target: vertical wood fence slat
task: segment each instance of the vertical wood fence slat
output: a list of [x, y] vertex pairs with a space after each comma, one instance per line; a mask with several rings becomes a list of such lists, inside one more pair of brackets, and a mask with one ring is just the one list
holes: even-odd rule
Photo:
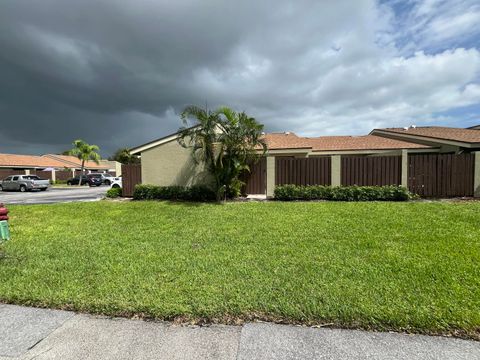
[[245, 174], [245, 194], [265, 194], [266, 190], [266, 158], [262, 158], [255, 164], [250, 166], [250, 172]]
[[66, 181], [67, 180], [71, 178], [72, 178], [72, 171], [70, 170], [63, 170], [59, 171], [56, 171], [55, 177], [56, 175], [56, 180]]
[[341, 184], [345, 186], [353, 186], [351, 185], [366, 186], [400, 185], [401, 181], [401, 156], [395, 156], [363, 157], [355, 157], [342, 157], [341, 170]]
[[426, 155], [422, 154], [414, 154], [408, 156], [408, 167], [409, 171], [408, 178], [408, 186], [410, 191], [424, 197], [448, 197], [473, 196], [474, 168], [474, 154], [430, 154]]
[[0, 180], [2, 180], [7, 177], [11, 175], [21, 175], [25, 174], [25, 171], [23, 170], [16, 170], [4, 169], [0, 169]]
[[52, 178], [52, 172], [48, 171], [35, 170], [31, 170], [30, 173], [30, 174], [35, 175], [43, 179], [46, 179], [51, 180]]
[[331, 185], [331, 157], [294, 158], [278, 157], [276, 159], [276, 170], [275, 185], [282, 185], [291, 184], [296, 185]]
[[132, 197], [134, 191], [135, 185], [140, 184], [142, 180], [141, 173], [141, 164], [127, 164], [129, 165], [122, 164], [122, 195], [125, 197]]

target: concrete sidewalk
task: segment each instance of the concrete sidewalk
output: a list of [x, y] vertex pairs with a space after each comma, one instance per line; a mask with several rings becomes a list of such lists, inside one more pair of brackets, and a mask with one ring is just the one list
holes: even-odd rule
[[418, 359], [480, 359], [480, 342], [438, 337], [331, 329], [321, 329], [260, 323], [252, 323], [242, 326], [230, 326], [214, 325], [206, 327], [173, 325], [169, 323], [99, 317], [61, 311], [31, 308], [0, 304], [0, 360], [25, 359], [77, 359], [236, 359], [240, 360], [271, 359]]

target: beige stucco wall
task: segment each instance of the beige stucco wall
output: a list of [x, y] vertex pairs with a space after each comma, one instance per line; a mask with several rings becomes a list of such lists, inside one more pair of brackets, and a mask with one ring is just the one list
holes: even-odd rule
[[210, 180], [208, 173], [202, 165], [196, 165], [191, 154], [191, 149], [183, 148], [175, 139], [169, 142], [152, 148], [141, 153], [142, 173], [142, 183], [164, 186], [178, 185], [181, 186], [189, 186], [197, 184], [207, 184]]

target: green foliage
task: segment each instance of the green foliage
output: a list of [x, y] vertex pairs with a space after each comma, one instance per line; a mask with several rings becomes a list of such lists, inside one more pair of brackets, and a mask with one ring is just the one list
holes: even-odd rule
[[239, 196], [243, 183], [240, 178], [245, 171], [249, 171], [248, 165], [257, 161], [259, 157], [258, 150], [266, 151], [266, 146], [262, 138], [263, 125], [259, 124], [254, 118], [243, 113], [238, 113], [227, 107], [222, 107], [214, 111], [205, 110], [195, 106], [189, 106], [182, 112], [181, 116], [185, 126], [189, 125], [189, 120], [193, 118], [198, 125], [191, 127], [184, 127], [180, 129], [180, 136], [178, 141], [184, 148], [191, 148], [193, 157], [196, 162], [205, 164], [214, 181], [214, 189], [217, 195], [217, 200], [227, 197], [234, 197]]
[[211, 188], [201, 185], [197, 185], [189, 187], [175, 186], [159, 186], [144, 184], [140, 184], [135, 187], [133, 198], [135, 200], [174, 200], [200, 202], [216, 201], [216, 193]]
[[[69, 155], [76, 156], [81, 162], [81, 173], [84, 174], [85, 162], [88, 161], [92, 161], [98, 164], [101, 158], [98, 152], [100, 148], [96, 145], [91, 145], [82, 140], [78, 139], [73, 142], [74, 147], [69, 151]], [[78, 186], [81, 186], [81, 182], [79, 182]]]
[[128, 148], [120, 148], [115, 152], [113, 156], [109, 157], [109, 160], [119, 162], [123, 164], [139, 164], [140, 160], [138, 156], [132, 155], [131, 156], [130, 152]]
[[58, 185], [62, 184], [66, 184], [67, 182], [67, 180], [60, 180], [56, 179], [54, 183]]
[[307, 186], [285, 185], [275, 187], [274, 194], [276, 200], [288, 201], [295, 200], [321, 200], [344, 201], [406, 201], [412, 198], [412, 195], [406, 188], [398, 186], [340, 186], [336, 187], [328, 186]]
[[250, 321], [257, 319], [310, 325], [330, 323], [336, 327], [358, 327], [373, 330], [389, 330], [478, 336], [480, 327], [480, 229], [479, 224], [480, 202], [467, 201], [411, 202], [238, 202], [223, 205], [153, 201], [109, 202], [111, 201], [44, 205], [9, 205], [12, 240], [4, 244], [6, 256], [0, 260], [0, 302], [65, 309], [115, 316], [134, 316], [170, 320], [178, 318], [185, 322], [208, 321], [233, 323], [238, 320]]
[[117, 198], [122, 196], [122, 188], [118, 187], [113, 187], [115, 188], [110, 188], [106, 193], [106, 197], [109, 198]]

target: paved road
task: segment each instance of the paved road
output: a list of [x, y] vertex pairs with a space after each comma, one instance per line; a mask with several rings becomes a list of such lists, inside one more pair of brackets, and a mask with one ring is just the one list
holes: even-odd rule
[[163, 322], [147, 322], [139, 320], [115, 319], [52, 310], [31, 308], [0, 304], [0, 360], [53, 359], [71, 360], [102, 359], [202, 359], [261, 360], [319, 359], [330, 360], [363, 359], [454, 360], [480, 360], [480, 342], [441, 337], [387, 333], [377, 333], [351, 330], [321, 329], [260, 323], [251, 323], [242, 327], [215, 325], [205, 327], [181, 326]]
[[50, 188], [46, 191], [36, 191], [21, 193], [20, 192], [0, 191], [0, 203], [2, 202], [6, 204], [47, 204], [64, 202], [85, 201], [94, 201], [103, 198], [106, 192], [110, 188], [107, 186], [94, 187], [92, 188], [83, 186], [79, 188], [74, 186], [73, 187], [63, 188]]

